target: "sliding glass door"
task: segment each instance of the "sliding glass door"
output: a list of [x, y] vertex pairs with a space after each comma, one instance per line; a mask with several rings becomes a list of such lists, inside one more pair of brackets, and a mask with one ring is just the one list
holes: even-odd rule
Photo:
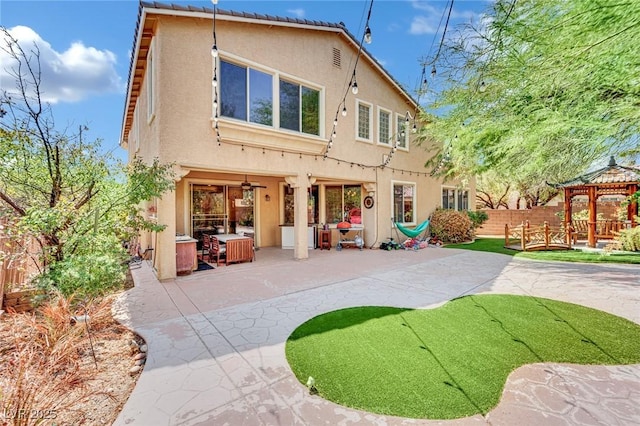
[[228, 217], [226, 213], [226, 187], [222, 185], [192, 185], [191, 198], [191, 214], [192, 236], [200, 241], [203, 234], [221, 234], [227, 232], [228, 222]]

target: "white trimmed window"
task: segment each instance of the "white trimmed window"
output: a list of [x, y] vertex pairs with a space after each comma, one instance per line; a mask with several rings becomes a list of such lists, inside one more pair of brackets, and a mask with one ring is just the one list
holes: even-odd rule
[[[342, 221], [350, 220], [353, 223], [361, 223], [361, 206], [362, 192], [361, 185], [327, 185], [325, 188], [325, 209], [326, 223], [331, 224], [336, 224]], [[359, 219], [354, 219], [355, 215]]]
[[373, 109], [371, 104], [368, 104], [361, 101], [357, 101], [358, 120], [357, 121], [357, 139], [361, 141], [371, 142], [372, 140], [371, 128], [372, 118], [372, 111]]
[[135, 140], [133, 140], [134, 153], [138, 152], [140, 148], [139, 120], [138, 115], [139, 110], [138, 105], [134, 108], [133, 121], [132, 126], [130, 132], [131, 137]]
[[469, 210], [469, 191], [465, 189], [459, 189], [448, 187], [442, 187], [442, 209], [463, 210]]
[[397, 146], [399, 149], [408, 150], [408, 145], [407, 141], [408, 139], [408, 132], [406, 128], [406, 117], [396, 113], [396, 134]]
[[147, 119], [149, 123], [153, 120], [155, 112], [155, 95], [154, 91], [155, 83], [155, 73], [154, 50], [154, 41], [152, 40], [149, 47], [149, 51], [147, 57], [147, 66], [145, 78], [146, 78], [147, 102]]
[[220, 116], [243, 121], [317, 136], [321, 134], [320, 122], [323, 91], [306, 83], [301, 83], [290, 77], [282, 75], [274, 70], [270, 70], [253, 65], [249, 66], [239, 62], [220, 59]]
[[390, 111], [378, 108], [378, 144], [390, 145], [392, 139], [391, 128], [391, 119], [392, 115]]
[[273, 75], [245, 66], [221, 60], [220, 65], [220, 115], [236, 119], [269, 126], [273, 126]]
[[395, 181], [392, 182], [393, 204], [393, 221], [405, 224], [415, 224], [416, 222], [415, 214], [416, 198], [416, 184], [412, 182], [399, 182]]

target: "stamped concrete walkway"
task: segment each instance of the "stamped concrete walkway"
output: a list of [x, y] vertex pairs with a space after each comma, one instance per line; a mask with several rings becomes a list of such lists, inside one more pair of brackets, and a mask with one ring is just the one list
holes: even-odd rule
[[256, 262], [219, 268], [160, 283], [147, 265], [133, 271], [136, 285], [119, 299], [114, 309], [119, 320], [141, 334], [149, 345], [149, 358], [133, 392], [116, 421], [115, 425], [398, 425], [402, 424], [503, 425], [640, 425], [640, 365], [614, 366], [589, 366], [542, 364], [523, 366], [510, 375], [499, 406], [486, 415], [448, 421], [405, 419], [368, 413], [340, 406], [312, 395], [295, 379], [286, 362], [284, 348], [287, 337], [299, 324], [321, 313], [350, 306], [373, 305], [432, 308], [461, 295], [479, 293], [502, 293], [534, 295], [581, 304], [615, 314], [640, 324], [640, 267], [523, 261], [502, 255], [458, 250], [430, 248], [418, 251], [343, 250], [311, 251], [309, 260], [291, 261], [292, 252], [278, 249], [261, 249]]

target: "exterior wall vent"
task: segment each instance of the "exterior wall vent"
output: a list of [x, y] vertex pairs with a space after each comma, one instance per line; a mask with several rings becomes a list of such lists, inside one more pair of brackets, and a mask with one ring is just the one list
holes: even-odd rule
[[336, 48], [333, 48], [333, 66], [338, 67], [336, 68], [341, 68], [341, 53], [340, 49]]

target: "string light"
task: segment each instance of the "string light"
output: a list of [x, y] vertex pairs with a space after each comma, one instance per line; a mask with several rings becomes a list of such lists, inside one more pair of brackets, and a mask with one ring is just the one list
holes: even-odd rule
[[[385, 169], [390, 162], [394, 153], [396, 152], [398, 146], [394, 145], [388, 155], [384, 154], [382, 164], [376, 165], [369, 165], [356, 162], [352, 162], [333, 157], [331, 157], [326, 153], [322, 156], [323, 160], [332, 160], [338, 165], [343, 164], [341, 163], [349, 164], [352, 169], [355, 166], [359, 167], [363, 170]], [[280, 151], [281, 156], [285, 157], [285, 151], [280, 149], [247, 146], [243, 144], [230, 142], [229, 144], [239, 146], [243, 153], [249, 149], [261, 149], [263, 154], [266, 154], [266, 151], [275, 152]], [[297, 155], [301, 161], [304, 157], [313, 157], [316, 162], [318, 159], [318, 154], [314, 154], [297, 151], [286, 151], [288, 154]], [[419, 171], [394, 168], [390, 168], [394, 173], [397, 172], [404, 174], [405, 172], [412, 176], [414, 174], [419, 177], [423, 175], [423, 173]], [[430, 173], [424, 172], [424, 176], [428, 177]], [[217, 140], [220, 142], [221, 140], [218, 136]]]
[[[217, 59], [219, 54], [217, 46], [216, 23], [216, 6], [219, 0], [212, 0], [213, 6], [213, 43], [211, 51], [211, 54], [213, 58], [213, 75], [212, 79], [213, 95], [214, 98], [212, 106], [213, 111], [214, 127], [216, 134], [216, 138], [218, 146], [221, 146], [221, 138], [219, 126], [218, 103], [218, 94], [217, 89], [218, 85], [217, 76]], [[244, 145], [242, 148], [244, 152]]]
[[364, 37], [364, 41], [368, 44], [371, 44], [372, 40], [372, 36], [371, 31], [369, 26], [367, 25], [365, 29]]
[[328, 152], [331, 148], [334, 139], [336, 135], [335, 128], [337, 126], [338, 116], [338, 112], [340, 112], [344, 118], [347, 115], [346, 98], [350, 89], [353, 95], [358, 95], [359, 90], [356, 78], [356, 74], [357, 66], [362, 52], [363, 42], [370, 43], [371, 41], [371, 30], [369, 26], [373, 3], [373, 0], [370, 1], [370, 3], [367, 18], [365, 24], [365, 30], [362, 38], [359, 44], [358, 51], [356, 56], [351, 79], [345, 89], [345, 93], [341, 101], [338, 105], [338, 109], [336, 112], [336, 117], [334, 121], [334, 128], [332, 132], [332, 136], [330, 137], [323, 155], [323, 159], [327, 159]]

